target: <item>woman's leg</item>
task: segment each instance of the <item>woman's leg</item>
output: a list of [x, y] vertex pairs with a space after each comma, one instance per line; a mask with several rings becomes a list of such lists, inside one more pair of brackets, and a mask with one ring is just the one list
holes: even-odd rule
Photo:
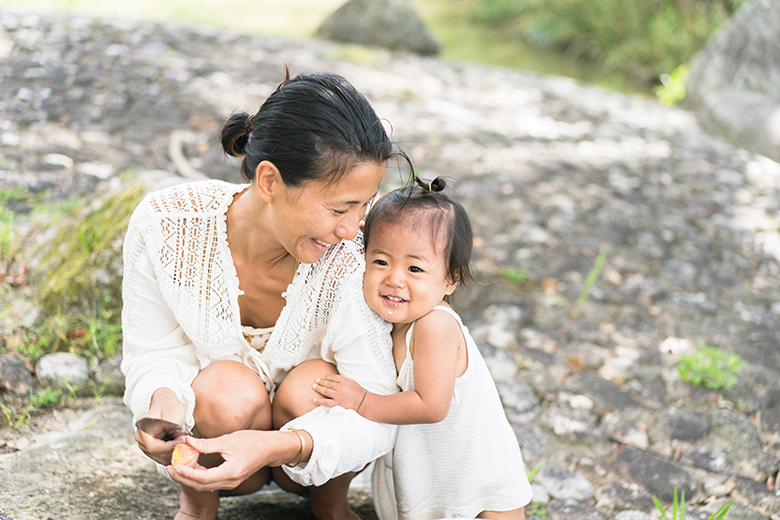
[[496, 520], [525, 520], [524, 507], [514, 510], [497, 512], [499, 511], [484, 511], [477, 517], [481, 519]]
[[[310, 360], [294, 368], [285, 378], [276, 392], [273, 403], [273, 427], [278, 429], [291, 420], [304, 414], [315, 408], [314, 399], [316, 395], [311, 385], [316, 377], [337, 373], [336, 368], [331, 364], [321, 360]], [[294, 492], [309, 491], [312, 497], [312, 511], [318, 520], [343, 519], [358, 520], [358, 516], [350, 509], [347, 497], [349, 486], [356, 473], [348, 473], [332, 479], [322, 486], [305, 488], [292, 481], [281, 468], [273, 468], [274, 480], [285, 490]]]
[[[224, 360], [213, 363], [199, 373], [192, 385], [196, 398], [196, 405], [194, 410], [195, 426], [193, 436], [204, 438], [212, 438], [236, 431], [249, 429], [262, 430], [270, 430], [272, 425], [271, 404], [263, 382], [257, 375], [242, 363]], [[215, 520], [220, 497], [217, 492], [198, 492], [183, 485], [180, 497], [180, 510], [174, 520]], [[270, 468], [263, 468], [230, 492], [237, 494], [244, 494], [256, 491], [267, 482]], [[219, 454], [201, 455], [198, 462], [205, 467], [215, 467], [223, 461]]]

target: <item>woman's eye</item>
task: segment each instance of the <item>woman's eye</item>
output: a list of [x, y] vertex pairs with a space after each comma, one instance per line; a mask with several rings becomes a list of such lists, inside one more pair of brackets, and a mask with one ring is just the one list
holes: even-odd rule
[[409, 269], [409, 271], [415, 273], [420, 273], [424, 271], [420, 268], [415, 266], [410, 266]]
[[334, 210], [336, 209], [332, 210], [335, 214], [339, 215], [343, 215], [347, 213], [347, 210]]

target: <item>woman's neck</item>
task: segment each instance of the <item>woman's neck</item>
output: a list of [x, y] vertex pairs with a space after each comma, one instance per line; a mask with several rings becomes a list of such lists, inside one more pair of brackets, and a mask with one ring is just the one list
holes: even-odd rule
[[253, 186], [249, 187], [235, 196], [227, 211], [226, 219], [228, 242], [234, 257], [239, 256], [242, 261], [257, 265], [274, 266], [290, 255], [274, 236], [269, 227], [266, 213], [267, 205], [257, 194]]

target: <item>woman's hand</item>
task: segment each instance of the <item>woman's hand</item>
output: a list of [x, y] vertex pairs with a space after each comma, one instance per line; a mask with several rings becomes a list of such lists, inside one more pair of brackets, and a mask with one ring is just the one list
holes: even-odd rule
[[[186, 411], [185, 405], [181, 403], [172, 391], [166, 388], [160, 388], [153, 394], [151, 408], [143, 418], [162, 419], [180, 425], [184, 422]], [[154, 461], [164, 465], [170, 465], [172, 452], [176, 444], [182, 442], [180, 438], [167, 441], [157, 439], [137, 428], [135, 435], [135, 439], [141, 451]]]
[[[263, 467], [272, 466], [279, 466], [286, 463], [294, 462], [300, 457], [301, 445], [299, 437], [294, 432], [280, 431], [242, 430], [211, 439], [202, 439], [186, 436], [186, 442], [201, 453], [218, 453], [225, 460], [221, 465], [212, 468], [179, 466], [170, 466], [166, 468], [169, 474], [176, 482], [199, 491], [229, 490], [235, 488]], [[303, 460], [308, 460], [313, 443], [310, 435], [304, 431], [300, 432], [306, 439], [306, 452]]]
[[328, 407], [340, 406], [347, 409], [356, 410], [358, 409], [367, 392], [356, 382], [340, 375], [329, 375], [316, 378], [312, 388], [323, 398], [315, 398], [315, 404]]

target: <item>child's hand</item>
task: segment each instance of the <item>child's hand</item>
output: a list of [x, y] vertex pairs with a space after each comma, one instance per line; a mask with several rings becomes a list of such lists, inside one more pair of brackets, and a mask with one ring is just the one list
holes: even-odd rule
[[314, 399], [316, 404], [329, 407], [340, 406], [347, 409], [357, 410], [367, 392], [357, 382], [339, 375], [329, 375], [317, 378], [312, 386], [315, 391], [323, 397]]

